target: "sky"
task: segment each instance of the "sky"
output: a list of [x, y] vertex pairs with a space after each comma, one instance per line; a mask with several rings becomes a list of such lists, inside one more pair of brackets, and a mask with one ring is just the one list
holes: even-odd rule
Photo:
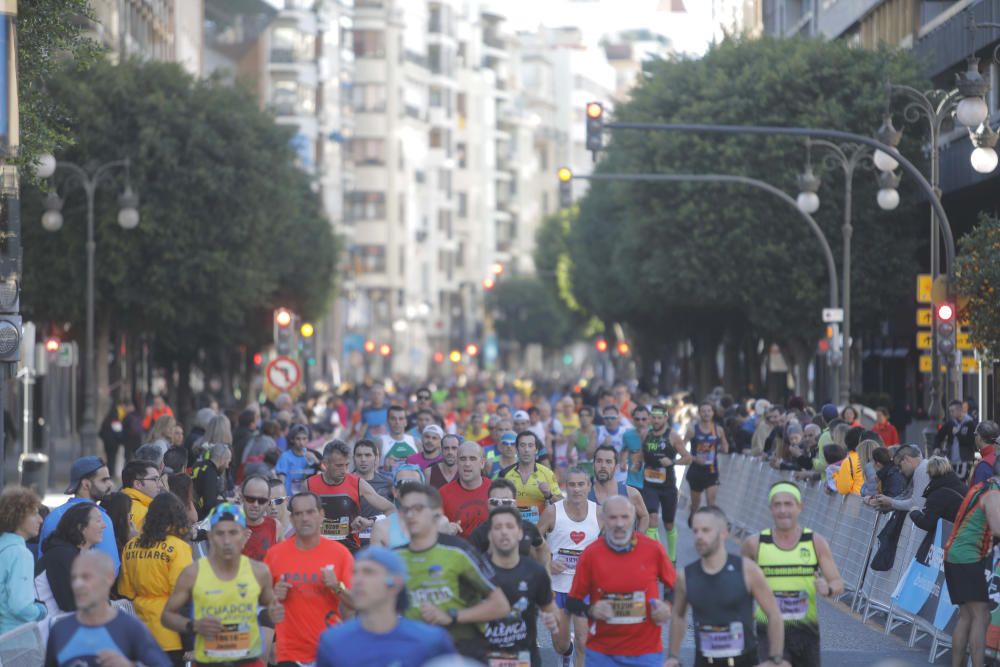
[[[542, 24], [550, 27], [577, 26], [583, 31], [585, 40], [594, 44], [605, 34], [626, 29], [646, 27], [667, 36], [678, 51], [694, 55], [703, 54], [712, 38], [712, 3], [708, 0], [506, 0], [502, 3], [503, 11], [507, 14], [509, 27], [514, 30], [533, 30]], [[686, 12], [680, 13], [657, 10], [683, 4]]]

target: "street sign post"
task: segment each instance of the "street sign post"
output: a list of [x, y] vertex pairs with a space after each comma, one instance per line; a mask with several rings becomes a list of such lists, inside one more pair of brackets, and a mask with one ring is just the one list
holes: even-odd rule
[[268, 386], [278, 394], [283, 393], [295, 394], [298, 389], [302, 378], [301, 368], [295, 360], [287, 356], [279, 356], [269, 362], [265, 369], [265, 379]]
[[932, 302], [933, 280], [931, 274], [917, 274], [916, 295], [916, 302], [922, 304], [929, 304]]
[[917, 308], [916, 313], [916, 323], [918, 327], [932, 327], [932, 312], [930, 308]]
[[932, 336], [930, 331], [918, 331], [916, 335], [916, 345], [918, 350], [932, 350]]
[[825, 323], [842, 323], [844, 320], [844, 308], [824, 308], [822, 311], [822, 321]]

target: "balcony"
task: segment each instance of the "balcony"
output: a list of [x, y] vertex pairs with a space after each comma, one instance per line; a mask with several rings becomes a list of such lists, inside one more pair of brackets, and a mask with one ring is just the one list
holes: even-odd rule
[[270, 62], [280, 64], [289, 64], [297, 61], [294, 49], [290, 48], [281, 48], [275, 47], [270, 50]]

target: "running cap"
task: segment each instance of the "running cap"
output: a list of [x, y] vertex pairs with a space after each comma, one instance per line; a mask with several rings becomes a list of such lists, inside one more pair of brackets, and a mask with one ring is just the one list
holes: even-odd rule
[[517, 421], [530, 421], [530, 416], [525, 410], [519, 410], [514, 413], [512, 420]]
[[247, 528], [246, 518], [243, 509], [239, 506], [230, 502], [223, 502], [213, 508], [208, 518], [209, 528], [214, 527], [218, 522], [226, 520], [235, 522], [244, 528]]
[[502, 434], [500, 438], [500, 443], [511, 445], [514, 445], [516, 442], [516, 434], [510, 431], [507, 431]]
[[430, 424], [423, 429], [422, 434], [436, 434], [439, 438], [443, 438], [445, 434], [442, 428], [436, 424]]
[[801, 504], [801, 491], [799, 487], [790, 481], [779, 481], [771, 486], [768, 496], [768, 502], [770, 503], [775, 495], [779, 493], [788, 493], [792, 495], [799, 504]]
[[401, 463], [395, 470], [393, 478], [393, 485], [396, 485], [400, 473], [404, 471], [415, 471], [419, 474], [421, 483], [425, 483], [425, 475], [423, 470], [419, 465], [407, 463]]
[[398, 576], [402, 578], [404, 585], [400, 591], [396, 603], [396, 608], [399, 613], [405, 612], [409, 605], [409, 597], [405, 585], [408, 580], [408, 572], [406, 564], [400, 556], [392, 550], [384, 547], [373, 545], [360, 550], [355, 557], [355, 562], [370, 561], [378, 564], [385, 568], [390, 576]]

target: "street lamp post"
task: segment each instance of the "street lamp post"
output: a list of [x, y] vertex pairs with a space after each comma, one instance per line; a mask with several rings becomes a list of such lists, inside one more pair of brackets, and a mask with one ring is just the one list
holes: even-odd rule
[[[96, 251], [94, 203], [97, 190], [103, 180], [113, 169], [124, 168], [126, 173], [126, 186], [119, 198], [118, 224], [126, 230], [135, 228], [139, 224], [138, 198], [132, 189], [129, 180], [129, 163], [128, 159], [111, 161], [100, 165], [89, 165], [82, 167], [73, 163], [46, 158], [41, 161], [37, 174], [41, 177], [49, 177], [58, 169], [64, 169], [72, 173], [66, 183], [76, 183], [84, 190], [87, 202], [86, 273], [86, 317], [84, 411], [80, 432], [82, 453], [86, 455], [95, 455], [98, 450], [98, 432], [96, 414], [96, 369], [94, 349], [95, 335], [95, 255]], [[63, 219], [61, 211], [64, 201], [52, 187], [45, 200], [45, 212], [42, 217], [42, 225], [47, 231], [56, 232], [62, 227]]]

